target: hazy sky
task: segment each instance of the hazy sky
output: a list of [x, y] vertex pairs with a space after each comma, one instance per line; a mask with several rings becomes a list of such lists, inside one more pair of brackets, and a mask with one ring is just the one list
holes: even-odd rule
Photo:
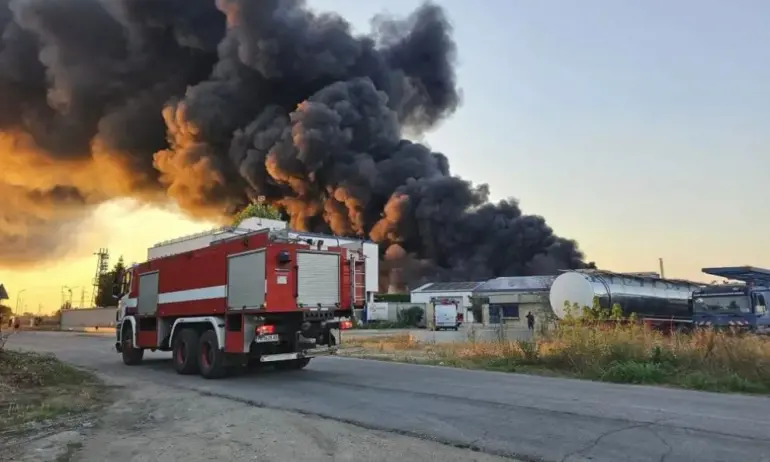
[[[489, 182], [494, 198], [518, 197], [525, 212], [543, 215], [558, 234], [577, 239], [585, 253], [602, 267], [622, 271], [657, 271], [657, 257], [664, 257], [667, 275], [701, 279], [700, 267], [739, 264], [770, 266], [770, 219], [765, 206], [770, 195], [770, 37], [770, 2], [759, 0], [562, 0], [558, 1], [510, 0], [441, 0], [454, 24], [459, 50], [459, 80], [465, 100], [457, 113], [423, 140], [449, 157], [453, 172], [476, 182]], [[92, 251], [106, 245], [114, 255], [123, 254], [130, 260], [143, 260], [148, 244], [206, 227], [166, 212], [131, 209], [122, 203], [103, 207], [85, 229], [83, 251], [52, 268], [13, 273], [0, 269], [0, 276], [15, 303], [17, 291], [27, 289], [22, 302], [30, 310], [57, 309], [62, 285], [88, 285], [96, 267]], [[311, 5], [343, 14], [361, 31], [367, 31], [370, 16], [383, 12], [404, 14], [421, 4], [416, 0], [309, 0]], [[80, 289], [74, 291], [77, 305]]]

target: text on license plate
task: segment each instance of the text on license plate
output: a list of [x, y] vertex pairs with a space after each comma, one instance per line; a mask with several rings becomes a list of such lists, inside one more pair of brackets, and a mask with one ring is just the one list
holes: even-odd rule
[[263, 343], [278, 342], [279, 340], [279, 335], [277, 334], [272, 334], [270, 335], [266, 335], [258, 336], [255, 338], [255, 342], [258, 343]]

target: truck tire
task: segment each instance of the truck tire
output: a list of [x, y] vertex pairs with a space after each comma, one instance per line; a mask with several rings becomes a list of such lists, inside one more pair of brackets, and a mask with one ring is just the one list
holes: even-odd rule
[[198, 357], [199, 359], [199, 371], [201, 376], [207, 379], [216, 379], [224, 377], [228, 370], [225, 364], [225, 352], [219, 348], [217, 336], [213, 330], [208, 330], [200, 336]]
[[200, 340], [196, 331], [192, 329], [187, 328], [182, 330], [173, 338], [173, 352], [174, 366], [177, 373], [184, 375], [194, 374], [199, 372], [199, 344]]
[[276, 362], [274, 367], [278, 370], [300, 370], [305, 368], [310, 362], [311, 358], [303, 358], [299, 359]]
[[130, 366], [139, 365], [143, 359], [144, 349], [134, 347], [133, 340], [133, 327], [128, 326], [123, 329], [122, 346], [121, 353], [124, 364]]

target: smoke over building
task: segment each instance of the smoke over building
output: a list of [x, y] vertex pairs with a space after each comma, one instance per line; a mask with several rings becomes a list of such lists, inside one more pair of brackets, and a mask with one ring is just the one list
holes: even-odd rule
[[460, 103], [454, 67], [456, 50], [450, 25], [440, 7], [427, 3], [405, 18], [377, 17], [369, 35], [355, 35], [347, 22], [336, 14], [313, 12], [300, 0], [0, 0], [0, 198], [0, 262], [7, 266], [33, 265], [60, 256], [67, 247], [65, 236], [98, 205], [111, 199], [128, 197], [147, 203], [175, 202], [192, 217], [226, 220], [258, 195], [281, 208], [296, 229], [372, 238], [383, 244], [384, 255], [405, 282], [426, 278], [475, 280], [502, 275], [535, 274], [584, 265], [575, 242], [555, 236], [542, 217], [523, 215], [515, 200], [490, 204], [486, 185], [473, 185], [452, 174], [446, 157], [403, 137], [425, 131], [455, 111]]

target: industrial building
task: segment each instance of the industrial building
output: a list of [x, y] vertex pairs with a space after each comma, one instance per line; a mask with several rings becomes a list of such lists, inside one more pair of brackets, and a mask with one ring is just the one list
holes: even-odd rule
[[526, 314], [531, 311], [536, 318], [536, 325], [549, 319], [552, 312], [549, 301], [549, 290], [556, 276], [526, 276], [522, 277], [500, 277], [477, 285], [472, 294], [475, 299], [480, 300], [483, 325], [498, 324], [503, 321], [507, 324], [526, 328]]
[[411, 291], [410, 296], [410, 302], [414, 304], [427, 304], [434, 298], [457, 301], [462, 310], [465, 322], [474, 322], [471, 301], [471, 296], [476, 288], [483, 284], [483, 282], [437, 282], [425, 284]]

